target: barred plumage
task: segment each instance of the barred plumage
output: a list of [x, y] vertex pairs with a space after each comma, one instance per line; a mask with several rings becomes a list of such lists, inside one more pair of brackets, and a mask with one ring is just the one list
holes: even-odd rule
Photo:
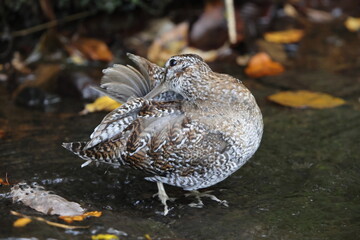
[[[252, 94], [240, 81], [228, 75], [213, 72], [210, 68], [199, 56], [189, 54], [175, 56], [169, 59], [164, 68], [159, 67], [138, 56], [129, 55], [139, 68], [140, 72], [129, 66], [121, 66], [117, 65], [104, 71], [104, 75], [101, 87], [105, 93], [125, 103], [120, 107], [107, 115], [91, 135], [89, 143], [68, 143], [63, 146], [88, 161], [95, 161], [118, 165], [124, 165], [144, 171], [150, 175], [146, 180], [158, 182], [159, 194], [167, 197], [161, 184], [164, 183], [180, 187], [186, 190], [195, 190], [211, 186], [225, 179], [242, 166], [255, 152], [259, 146], [263, 130], [262, 115]], [[162, 198], [162, 202], [166, 205], [166, 199]]]

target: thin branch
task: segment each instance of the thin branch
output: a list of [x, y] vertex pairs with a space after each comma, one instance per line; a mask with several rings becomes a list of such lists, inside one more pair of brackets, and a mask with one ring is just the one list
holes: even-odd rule
[[[85, 18], [94, 14], [96, 13], [93, 11], [86, 11], [84, 12], [78, 13], [73, 15], [67, 16], [65, 18], [58, 20], [51, 21], [46, 23], [34, 26], [29, 28], [16, 31], [10, 33], [11, 37], [19, 37], [27, 35], [40, 31], [57, 26], [57, 25], [73, 21], [80, 19]], [[5, 33], [1, 33], [0, 36], [4, 34]]]
[[49, 225], [61, 228], [68, 229], [86, 228], [89, 228], [89, 226], [76, 226], [63, 224], [50, 221], [47, 220], [41, 217], [38, 217], [28, 216], [15, 211], [10, 211], [11, 214], [17, 216], [25, 218], [34, 219], [38, 221], [44, 222], [48, 224]]

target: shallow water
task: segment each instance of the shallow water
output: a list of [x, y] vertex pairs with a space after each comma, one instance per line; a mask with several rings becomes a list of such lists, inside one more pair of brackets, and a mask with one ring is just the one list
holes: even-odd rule
[[[274, 105], [265, 100], [266, 96], [277, 91], [277, 86], [270, 84], [244, 81], [252, 90], [258, 100], [264, 116], [265, 130], [262, 144], [253, 158], [237, 172], [226, 180], [210, 188], [216, 196], [229, 202], [228, 208], [206, 199], [204, 208], [200, 209], [188, 207], [194, 199], [184, 197], [185, 192], [178, 188], [165, 186], [169, 196], [178, 198], [168, 204], [172, 209], [166, 218], [160, 214], [163, 209], [158, 199], [151, 196], [157, 191], [156, 184], [145, 181], [140, 173], [124, 169], [116, 169], [103, 165], [96, 167], [94, 164], [81, 169], [82, 160], [61, 147], [61, 142], [80, 140], [86, 140], [94, 128], [101, 120], [106, 113], [98, 113], [80, 116], [76, 113], [82, 109], [82, 103], [75, 99], [66, 99], [49, 112], [16, 107], [9, 99], [2, 88], [0, 96], [0, 119], [6, 131], [5, 139], [0, 139], [0, 177], [4, 178], [7, 172], [11, 183], [25, 181], [29, 183], [36, 182], [66, 199], [77, 202], [88, 209], [102, 211], [104, 216], [97, 218], [91, 218], [76, 225], [88, 225], [90, 229], [66, 230], [53, 227], [40, 222], [33, 222], [22, 228], [13, 228], [12, 224], [16, 217], [10, 215], [9, 210], [15, 210], [28, 215], [43, 215], [19, 203], [13, 203], [8, 196], [9, 188], [5, 186], [0, 187], [0, 238], [13, 237], [69, 239], [89, 239], [91, 235], [114, 230], [122, 231], [117, 233], [121, 239], [143, 239], [146, 233], [153, 239], [318, 239], [352, 239], [360, 234], [360, 182], [359, 178], [360, 164], [360, 113], [356, 97], [351, 89], [342, 93], [350, 101], [350, 105], [326, 110], [295, 110]], [[42, 216], [47, 219], [61, 222], [55, 216]], [[324, 78], [320, 75], [313, 77]]]

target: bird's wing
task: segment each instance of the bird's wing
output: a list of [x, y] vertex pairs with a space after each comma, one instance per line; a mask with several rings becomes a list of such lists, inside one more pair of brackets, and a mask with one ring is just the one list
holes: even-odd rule
[[158, 102], [141, 98], [132, 98], [127, 102], [108, 114], [104, 118], [99, 125], [95, 128], [93, 132], [90, 136], [90, 140], [85, 146], [84, 150], [91, 148], [98, 144], [122, 135], [124, 130], [128, 128], [138, 118], [142, 118], [144, 122], [147, 118], [149, 123], [149, 121], [159, 117], [164, 117], [169, 115], [176, 116], [180, 111], [180, 102], [173, 101], [171, 102]]
[[[212, 132], [204, 126], [197, 125], [186, 116], [176, 104], [176, 102], [166, 102], [168, 103], [157, 102], [157, 103], [147, 107], [151, 109], [143, 108], [138, 114], [138, 118], [130, 125], [131, 131], [127, 140], [126, 150], [123, 158], [125, 162], [131, 166], [159, 176], [164, 176], [170, 173], [174, 173], [183, 176], [191, 174], [195, 171], [203, 171], [205, 165], [211, 165], [215, 159], [213, 157], [224, 152], [228, 145], [221, 134]], [[167, 114], [160, 114], [162, 112]]]
[[100, 143], [110, 139], [119, 134], [133, 122], [137, 117], [139, 110], [149, 101], [142, 98], [133, 98], [126, 103], [122, 105], [118, 108], [106, 115], [99, 125], [96, 127], [90, 137], [90, 141], [86, 145], [84, 149], [88, 149]]

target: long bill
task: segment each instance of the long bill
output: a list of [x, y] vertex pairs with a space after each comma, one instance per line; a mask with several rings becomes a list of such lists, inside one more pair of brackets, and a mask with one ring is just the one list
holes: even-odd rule
[[165, 82], [163, 82], [161, 83], [153, 89], [145, 96], [143, 97], [146, 99], [152, 99], [160, 94], [169, 90], [168, 84]]

